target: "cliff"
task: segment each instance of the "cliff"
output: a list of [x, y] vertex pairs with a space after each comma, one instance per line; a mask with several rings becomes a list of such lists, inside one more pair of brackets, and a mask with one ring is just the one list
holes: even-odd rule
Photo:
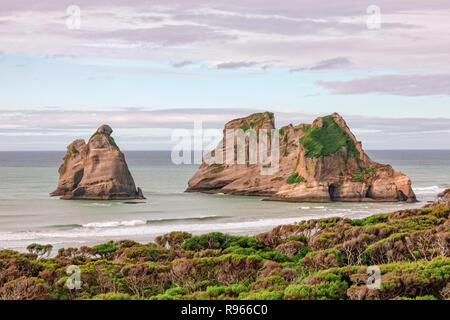
[[[279, 128], [279, 168], [274, 175], [262, 174], [262, 169], [272, 166], [259, 162], [253, 165], [248, 159], [249, 138], [246, 139], [246, 162], [242, 164], [231, 163], [209, 164], [204, 161], [189, 182], [186, 192], [223, 193], [227, 194], [267, 196], [274, 200], [280, 200], [302, 202], [358, 201], [416, 201], [416, 197], [411, 187], [411, 181], [406, 175], [393, 169], [390, 165], [376, 163], [363, 151], [361, 142], [357, 141], [344, 120], [338, 113], [316, 119], [311, 125], [301, 124], [296, 126], [290, 125]], [[252, 128], [257, 134], [262, 129], [275, 129], [273, 113], [265, 112], [230, 121], [225, 126], [224, 131], [241, 129], [247, 131]], [[221, 145], [210, 153], [207, 157], [219, 152], [223, 153], [223, 159], [226, 159], [227, 140], [224, 138]]]
[[50, 196], [61, 196], [61, 199], [108, 200], [144, 199], [141, 188], [136, 189], [135, 183], [126, 163], [124, 154], [120, 150], [111, 136], [113, 131], [108, 125], [102, 125], [90, 139], [87, 145], [83, 139], [76, 140], [68, 146], [64, 161], [59, 170], [60, 177], [57, 189]]

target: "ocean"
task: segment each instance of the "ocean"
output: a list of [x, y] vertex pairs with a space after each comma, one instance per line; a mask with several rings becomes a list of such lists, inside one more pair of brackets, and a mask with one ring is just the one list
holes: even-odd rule
[[55, 249], [99, 244], [111, 240], [129, 239], [144, 243], [153, 241], [156, 236], [173, 231], [184, 231], [199, 234], [217, 231], [231, 234], [250, 235], [270, 230], [274, 226], [296, 222], [301, 220], [336, 216], [352, 218], [359, 218], [378, 213], [395, 211], [400, 209], [420, 207], [435, 199], [438, 193], [450, 186], [450, 150], [407, 150], [395, 151], [366, 151], [372, 159], [381, 163], [388, 163], [411, 178], [419, 203], [293, 203], [261, 201], [262, 197], [251, 197], [214, 194], [184, 193], [189, 180], [199, 165], [172, 165], [169, 151], [134, 151], [124, 152], [131, 172], [137, 185], [142, 188], [147, 199], [137, 204], [128, 204], [124, 201], [66, 201], [48, 197], [58, 184], [58, 169], [65, 152], [0, 152], [0, 249], [11, 249], [24, 252], [30, 243], [52, 244]]

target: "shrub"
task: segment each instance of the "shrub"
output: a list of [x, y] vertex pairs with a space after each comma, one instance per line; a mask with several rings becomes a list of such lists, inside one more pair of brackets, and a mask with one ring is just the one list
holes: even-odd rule
[[136, 300], [136, 297], [132, 296], [128, 295], [130, 294], [120, 293], [105, 293], [107, 294], [102, 294], [94, 296], [92, 299], [93, 300]]
[[92, 247], [92, 250], [93, 248], [95, 254], [99, 255], [103, 258], [102, 259], [110, 256], [119, 249], [117, 246], [115, 246], [113, 242], [107, 242], [109, 243], [102, 244]]
[[289, 184], [300, 183], [302, 182], [307, 183], [307, 181], [304, 177], [300, 176], [296, 171], [295, 173], [291, 174], [286, 181]]
[[177, 231], [166, 234], [159, 236], [155, 239], [156, 244], [161, 248], [166, 246], [169, 245], [169, 247], [174, 248], [178, 248], [182, 247], [186, 240], [190, 239], [192, 236], [192, 234], [185, 232]]
[[316, 284], [309, 285], [307, 284], [291, 285], [286, 288], [284, 292], [284, 298], [288, 300], [314, 300], [347, 299], [346, 292], [348, 285], [345, 281], [339, 280], [335, 281], [329, 282], [324, 282]]
[[239, 297], [240, 300], [280, 300], [283, 298], [284, 292], [283, 290], [276, 290], [274, 291], [266, 289], [258, 289], [260, 290], [251, 291], [247, 293], [242, 293]]
[[229, 246], [231, 238], [230, 236], [222, 233], [216, 232], [211, 233], [198, 236], [195, 236], [189, 239], [184, 243], [183, 248], [187, 250], [191, 250], [196, 251], [207, 249], [223, 249]]
[[128, 248], [124, 249], [123, 253], [124, 257], [132, 260], [153, 261], [165, 260], [168, 257], [166, 249], [159, 249], [154, 245], [148, 244], [150, 245], [138, 245]]
[[372, 225], [384, 222], [386, 222], [390, 214], [389, 213], [387, 214], [380, 214], [374, 215], [361, 219], [354, 219], [352, 222], [353, 225], [358, 226]]
[[27, 249], [30, 253], [35, 254], [39, 257], [43, 257], [45, 255], [49, 256], [53, 248], [54, 247], [50, 244], [42, 245], [35, 243], [28, 245]]
[[266, 252], [262, 252], [258, 255], [264, 259], [270, 260], [278, 262], [287, 262], [294, 261], [286, 255], [281, 253], [277, 251], [270, 251]]
[[0, 295], [1, 299], [6, 300], [43, 300], [49, 298], [49, 289], [42, 283], [43, 281], [36, 278], [30, 278], [22, 277], [11, 281], [5, 284], [0, 290]]

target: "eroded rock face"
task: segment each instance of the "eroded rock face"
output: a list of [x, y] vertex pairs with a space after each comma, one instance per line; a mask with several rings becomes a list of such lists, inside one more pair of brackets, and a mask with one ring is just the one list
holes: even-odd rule
[[446, 207], [450, 207], [450, 189], [446, 189], [446, 190], [439, 194], [438, 197], [437, 202], [436, 200], [435, 204], [442, 204]]
[[[361, 201], [416, 201], [416, 197], [411, 187], [411, 181], [405, 174], [395, 171], [389, 164], [380, 164], [371, 160], [339, 114], [334, 114], [316, 119], [312, 125], [301, 124], [296, 126], [288, 125], [279, 129], [279, 170], [273, 175], [261, 175], [262, 163], [250, 164], [247, 156], [245, 164], [208, 164], [204, 161], [189, 182], [187, 192], [223, 193], [227, 194], [267, 196], [271, 199], [300, 202]], [[234, 120], [225, 125], [224, 134], [227, 129], [243, 130], [254, 129], [257, 133], [262, 129], [274, 129], [274, 117], [272, 113], [265, 112]], [[226, 160], [226, 138], [221, 145], [211, 153], [221, 152]], [[245, 147], [248, 155], [248, 138]]]
[[59, 196], [63, 199], [107, 200], [145, 199], [140, 188], [136, 189], [135, 183], [126, 163], [124, 155], [119, 149], [111, 135], [113, 131], [108, 125], [102, 125], [90, 139], [87, 145], [84, 140], [76, 140], [68, 146], [67, 152], [64, 158], [64, 163], [60, 166], [59, 171], [60, 177], [58, 187], [50, 196]]

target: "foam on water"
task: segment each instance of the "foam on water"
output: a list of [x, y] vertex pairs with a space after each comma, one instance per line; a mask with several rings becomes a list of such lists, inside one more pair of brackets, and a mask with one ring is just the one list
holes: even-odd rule
[[133, 226], [146, 224], [146, 221], [142, 220], [132, 220], [130, 221], [117, 221], [97, 222], [93, 222], [82, 225], [83, 227], [88, 228], [108, 228], [122, 226]]
[[[81, 228], [75, 228], [67, 230], [58, 230], [48, 231], [44, 230], [38, 231], [28, 231], [11, 233], [7, 232], [0, 232], [0, 241], [29, 240], [27, 241], [42, 240], [60, 239], [69, 238], [88, 237], [92, 239], [96, 238], [111, 237], [124, 239], [130, 236], [143, 235], [156, 236], [176, 230], [181, 230], [194, 233], [203, 233], [226, 230], [227, 232], [244, 231], [255, 231], [285, 224], [292, 224], [305, 219], [299, 218], [286, 218], [282, 219], [261, 219], [250, 221], [227, 222], [215, 223], [193, 224], [184, 224], [184, 223], [164, 225], [146, 225], [144, 221], [125, 221], [117, 222], [91, 223], [86, 225]], [[328, 217], [337, 216], [337, 214], [329, 214], [325, 215], [312, 215], [307, 217], [307, 219], [327, 218]]]
[[430, 186], [426, 187], [417, 187], [413, 188], [413, 190], [416, 194], [417, 195], [421, 195], [426, 194], [424, 195], [433, 194], [438, 194], [444, 191], [447, 188], [436, 186]]

